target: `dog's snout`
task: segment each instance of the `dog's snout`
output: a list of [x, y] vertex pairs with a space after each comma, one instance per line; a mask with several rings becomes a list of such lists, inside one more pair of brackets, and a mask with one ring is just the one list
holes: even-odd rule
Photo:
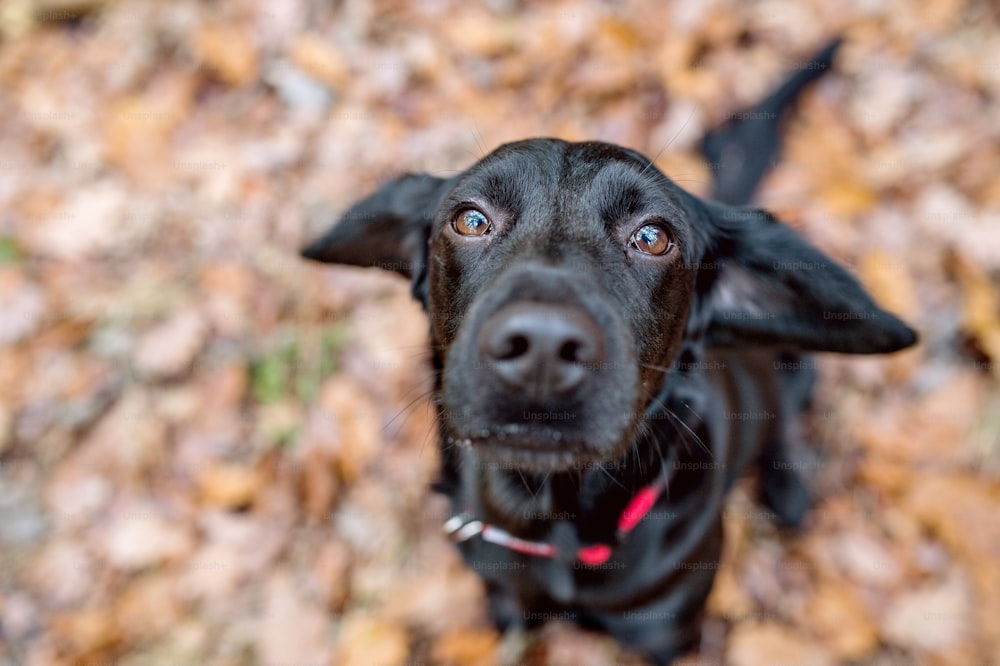
[[505, 384], [524, 393], [531, 398], [541, 400], [567, 394], [581, 385], [594, 365], [600, 363], [604, 356], [604, 341], [602, 332], [594, 320], [578, 308], [555, 305], [531, 303], [507, 306], [486, 321], [479, 339], [479, 351], [485, 362], [483, 366], [489, 369]]

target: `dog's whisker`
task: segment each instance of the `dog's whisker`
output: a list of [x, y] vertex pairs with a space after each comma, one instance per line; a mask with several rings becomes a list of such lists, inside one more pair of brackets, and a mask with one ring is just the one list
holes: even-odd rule
[[623, 484], [613, 475], [601, 464], [593, 465], [600, 469], [602, 473], [616, 485], [622, 489], [628, 491], [629, 489]]
[[709, 447], [705, 444], [697, 433], [693, 430], [674, 412], [665, 406], [664, 407], [664, 412], [673, 418], [672, 423], [674, 423], [676, 430], [676, 425], [680, 425], [688, 432], [703, 451], [708, 455], [710, 459], [714, 458], [714, 454]]
[[644, 174], [649, 168], [653, 166], [656, 161], [669, 146], [679, 137], [690, 121], [694, 114], [696, 107], [692, 106], [690, 113], [682, 125], [661, 147], [655, 155], [640, 172], [640, 175]]
[[479, 129], [477, 125], [473, 121], [472, 133], [475, 141], [480, 151], [480, 153], [476, 158], [477, 161], [487, 154], [487, 150], [483, 141], [483, 138]]
[[682, 405], [696, 418], [703, 424], [705, 423], [704, 417], [695, 410], [687, 403], [683, 401], [679, 401], [681, 405]]
[[427, 390], [423, 390], [414, 398], [396, 413], [383, 427], [381, 431], [384, 433], [395, 423], [395, 421], [412, 409], [414, 409], [419, 405], [421, 401], [429, 397], [435, 392], [432, 388]]

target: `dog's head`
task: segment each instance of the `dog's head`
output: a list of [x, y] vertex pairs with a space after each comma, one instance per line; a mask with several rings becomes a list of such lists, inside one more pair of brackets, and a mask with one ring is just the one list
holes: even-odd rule
[[409, 277], [430, 318], [432, 340], [443, 367], [440, 398], [449, 435], [502, 462], [532, 470], [561, 470], [581, 461], [614, 460], [629, 448], [635, 429], [685, 343], [700, 346], [775, 346], [783, 349], [868, 354], [894, 351], [912, 345], [917, 337], [902, 321], [878, 307], [847, 272], [767, 213], [706, 202], [682, 190], [637, 152], [605, 143], [534, 139], [502, 146], [450, 180], [419, 174], [399, 177], [353, 207], [331, 230], [303, 251], [304, 256], [320, 261], [387, 268]]

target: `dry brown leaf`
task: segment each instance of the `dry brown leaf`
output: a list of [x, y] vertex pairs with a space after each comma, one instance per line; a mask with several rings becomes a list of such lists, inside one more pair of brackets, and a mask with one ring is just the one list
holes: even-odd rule
[[380, 618], [356, 614], [352, 614], [343, 618], [340, 629], [337, 663], [343, 666], [369, 666], [373, 664], [384, 666], [402, 666], [406, 663], [409, 653], [409, 635], [402, 625]]
[[139, 386], [131, 386], [126, 392], [96, 424], [73, 453], [72, 459], [85, 467], [89, 471], [105, 474], [110, 472], [128, 477], [136, 476], [147, 472], [161, 464], [168, 453], [166, 429], [162, 421], [154, 415], [149, 394]]
[[194, 393], [197, 400], [197, 418], [195, 422], [200, 426], [212, 430], [224, 430], [229, 427], [241, 427], [245, 419], [241, 413], [240, 409], [248, 388], [250, 379], [248, 365], [245, 359], [233, 359], [222, 362], [200, 365], [195, 381], [198, 390]]
[[130, 641], [151, 641], [168, 634], [183, 618], [182, 607], [177, 597], [177, 585], [175, 580], [170, 574], [158, 574], [153, 576], [140, 578], [130, 585], [117, 600], [115, 608], [115, 622], [125, 640]]
[[218, 603], [231, 598], [239, 592], [239, 585], [248, 578], [249, 563], [244, 552], [231, 544], [210, 541], [199, 548], [185, 563], [184, 571], [175, 584], [188, 600], [198, 600], [209, 604]]
[[199, 32], [196, 42], [198, 54], [204, 64], [224, 81], [234, 85], [244, 85], [255, 79], [258, 73], [258, 57], [256, 47], [250, 37], [250, 32], [243, 28], [232, 26], [206, 26]]
[[[309, 602], [298, 593], [288, 571], [280, 570], [268, 581], [265, 604], [255, 644], [258, 659], [261, 664], [332, 664], [330, 642], [327, 637], [330, 618], [323, 609]], [[374, 659], [370, 664], [383, 662]]]
[[883, 632], [887, 640], [904, 647], [945, 653], [956, 647], [963, 638], [971, 617], [971, 609], [968, 591], [958, 578], [954, 576], [942, 583], [924, 586], [906, 593], [895, 599], [882, 618]]
[[499, 637], [496, 631], [487, 629], [461, 629], [448, 632], [436, 639], [431, 650], [431, 656], [434, 662], [443, 666], [490, 666], [497, 663], [497, 647], [499, 643]]
[[169, 561], [177, 561], [189, 557], [193, 549], [194, 540], [189, 528], [184, 525], [168, 521], [158, 515], [148, 504], [136, 502], [128, 505], [114, 516], [99, 543], [103, 557], [114, 567], [132, 571], [143, 569]]
[[[201, 514], [198, 525], [205, 538], [205, 543], [195, 556], [188, 561], [188, 568], [185, 576], [191, 589], [211, 595], [218, 593], [221, 599], [228, 595], [235, 584], [247, 579], [257, 579], [265, 573], [289, 542], [289, 526], [278, 521], [262, 519], [251, 513], [234, 514], [217, 510], [213, 510]], [[206, 583], [209, 587], [199, 588], [200, 583]]]
[[54, 615], [51, 620], [50, 628], [56, 641], [63, 646], [65, 650], [79, 659], [93, 658], [95, 654], [113, 647], [120, 639], [119, 631], [114, 622], [114, 613], [107, 609], [88, 608]]
[[368, 463], [379, 453], [382, 437], [381, 419], [375, 404], [368, 396], [366, 391], [347, 376], [340, 375], [324, 383], [319, 403], [337, 419], [338, 433], [336, 441], [331, 443], [335, 448], [334, 460], [338, 470], [343, 478], [348, 481], [356, 479], [363, 471]]
[[[858, 142], [847, 128], [836, 123], [834, 118], [802, 117], [786, 137], [788, 161], [808, 174], [830, 215], [847, 219], [870, 209], [878, 200], [869, 182], [864, 179], [861, 167], [862, 158]], [[823, 155], [822, 159], [817, 159], [816, 155]]]
[[836, 662], [822, 645], [813, 642], [790, 629], [773, 623], [745, 623], [736, 626], [730, 635], [727, 650], [727, 663], [737, 666], [831, 666]]
[[340, 611], [348, 597], [349, 570], [352, 559], [349, 549], [341, 541], [329, 540], [320, 549], [313, 564], [311, 572], [317, 584], [316, 588], [327, 607], [334, 611]]
[[888, 545], [871, 534], [858, 530], [851, 530], [838, 535], [833, 541], [832, 546], [834, 559], [849, 577], [868, 586], [888, 587], [900, 583], [903, 573], [901, 564]]
[[149, 92], [109, 102], [107, 112], [103, 116], [105, 153], [109, 162], [127, 171], [130, 177], [143, 184], [160, 183], [175, 176], [171, 169], [172, 161], [163, 159], [169, 155], [169, 139], [176, 128], [189, 115], [196, 87], [195, 77], [189, 72], [172, 72], [146, 87]]
[[979, 633], [993, 648], [1000, 649], [1000, 626], [991, 620], [1000, 615], [1000, 524], [995, 518], [1000, 504], [1000, 494], [994, 484], [973, 480], [958, 474], [945, 475], [924, 475], [916, 480], [903, 505], [921, 521], [925, 528], [966, 564], [974, 582], [974, 620]]
[[39, 598], [55, 606], [68, 607], [85, 603], [87, 599], [93, 596], [97, 579], [98, 565], [83, 546], [65, 539], [58, 539], [51, 542], [37, 555], [30, 572], [30, 577], [36, 592], [40, 592]]
[[963, 288], [963, 309], [964, 327], [977, 341], [980, 346], [992, 361], [993, 375], [1000, 380], [1000, 289], [980, 266], [958, 253], [954, 253], [952, 263], [959, 281]]
[[820, 191], [820, 198], [830, 211], [832, 215], [847, 218], [866, 212], [877, 202], [876, 194], [866, 184], [856, 181], [841, 181], [830, 183]]
[[236, 464], [217, 463], [200, 470], [198, 477], [199, 498], [207, 505], [229, 509], [245, 507], [252, 503], [262, 486], [262, 477], [257, 469]]
[[207, 297], [204, 307], [205, 312], [214, 329], [224, 336], [237, 336], [245, 331], [249, 317], [249, 306], [255, 287], [252, 273], [246, 268], [233, 263], [208, 266], [201, 275], [200, 284]]
[[832, 650], [838, 660], [859, 660], [874, 649], [877, 645], [878, 639], [869, 613], [860, 601], [853, 587], [845, 585], [841, 582], [827, 581], [814, 591], [804, 618], [808, 618], [808, 627], [814, 630]]
[[439, 570], [432, 576], [423, 575], [409, 577], [396, 583], [396, 599], [387, 612], [388, 616], [402, 623], [419, 627], [431, 633], [438, 633], [485, 619], [477, 616], [482, 607], [482, 589], [480, 579], [469, 569], [443, 571]]
[[330, 40], [318, 34], [310, 33], [297, 37], [290, 51], [290, 58], [292, 62], [304, 71], [334, 89], [338, 89], [348, 84], [350, 79], [350, 70], [345, 60], [344, 54], [339, 52]]
[[100, 252], [114, 250], [129, 244], [135, 239], [135, 229], [129, 229], [125, 223], [126, 216], [127, 191], [118, 184], [108, 182], [96, 184], [84, 190], [73, 192], [64, 202], [62, 207], [44, 219], [37, 230], [33, 232], [32, 244], [40, 254], [64, 259], [77, 260]]
[[171, 378], [182, 374], [190, 368], [206, 342], [207, 328], [200, 314], [195, 309], [186, 309], [146, 333], [140, 338], [134, 356], [134, 360], [137, 370], [145, 376], [157, 379]]
[[13, 441], [13, 413], [11, 409], [0, 400], [0, 455], [4, 454], [11, 445]]
[[[0, 346], [16, 343], [35, 332], [40, 326], [45, 310], [45, 298], [43, 292], [34, 285], [27, 281], [20, 271], [10, 268], [0, 268], [0, 312], [4, 313], [0, 319]], [[0, 443], [4, 435], [0, 433]]]
[[325, 522], [329, 516], [337, 495], [339, 484], [333, 464], [318, 451], [314, 449], [307, 457], [302, 470], [301, 487], [304, 511], [309, 519], [315, 523]]
[[972, 369], [965, 368], [954, 372], [950, 376], [916, 400], [908, 402], [887, 402], [875, 411], [859, 416], [851, 425], [852, 435], [875, 456], [897, 462], [957, 465], [970, 462], [976, 454], [971, 436], [982, 412], [986, 395], [984, 379]]
[[912, 319], [917, 311], [917, 300], [913, 280], [904, 260], [885, 251], [873, 250], [862, 255], [858, 268], [858, 274], [865, 286], [883, 308], [906, 319]]
[[753, 603], [746, 591], [740, 584], [739, 554], [745, 545], [745, 536], [747, 532], [747, 523], [752, 506], [751, 501], [744, 495], [729, 497], [723, 514], [724, 532], [727, 536], [724, 542], [721, 562], [707, 604], [708, 610], [727, 618], [747, 617], [753, 610]]
[[486, 57], [496, 57], [515, 47], [518, 40], [518, 31], [516, 22], [510, 20], [492, 21], [485, 15], [486, 10], [477, 9], [458, 13], [442, 24], [445, 40], [448, 47], [458, 53]]
[[913, 479], [912, 471], [905, 465], [894, 460], [887, 460], [875, 457], [867, 457], [860, 462], [858, 470], [859, 479], [866, 485], [877, 487], [892, 496], [897, 495], [906, 490]]

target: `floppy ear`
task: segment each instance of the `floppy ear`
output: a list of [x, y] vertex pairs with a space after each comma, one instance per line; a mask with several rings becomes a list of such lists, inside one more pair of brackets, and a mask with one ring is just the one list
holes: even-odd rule
[[868, 354], [894, 352], [912, 345], [918, 340], [915, 332], [894, 315], [880, 308], [848, 272], [766, 211], [732, 207], [705, 201], [714, 237], [705, 263], [714, 274], [707, 296], [702, 304], [708, 323], [705, 331], [706, 343], [711, 346], [775, 345], [791, 350]]
[[301, 251], [303, 257], [317, 261], [367, 267], [377, 267], [396, 272], [412, 280], [414, 298], [425, 300], [427, 245], [433, 217], [443, 195], [451, 181], [425, 174], [407, 174], [391, 181], [350, 208], [333, 227]]

